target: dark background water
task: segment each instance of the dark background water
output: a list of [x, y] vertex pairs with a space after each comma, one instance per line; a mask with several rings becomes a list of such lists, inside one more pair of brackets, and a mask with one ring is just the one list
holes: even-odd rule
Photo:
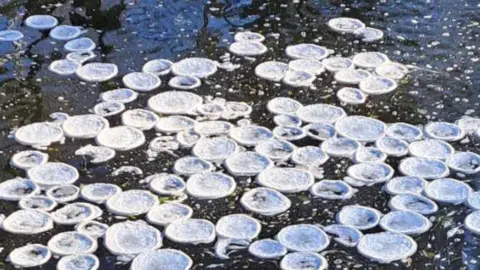
[[[226, 53], [234, 33], [243, 29], [260, 32], [267, 37], [268, 52], [253, 62], [232, 56], [232, 62], [242, 64], [241, 68], [231, 72], [221, 70], [205, 81], [197, 93], [247, 102], [254, 107], [253, 121], [272, 128], [272, 116], [266, 113], [265, 104], [269, 99], [279, 96], [290, 96], [306, 104], [317, 102], [339, 104], [334, 92], [342, 86], [332, 83], [331, 74], [323, 74], [314, 84], [316, 89], [304, 88], [296, 89], [260, 80], [253, 75], [253, 68], [262, 61], [274, 59], [287, 61], [284, 50], [287, 45], [305, 42], [319, 43], [346, 57], [362, 50], [377, 50], [385, 53], [393, 60], [420, 67], [403, 80], [395, 93], [379, 97], [370, 97], [365, 105], [344, 107], [347, 113], [367, 115], [388, 122], [402, 121], [422, 125], [431, 120], [453, 121], [465, 114], [479, 117], [480, 55], [480, 5], [478, 0], [421, 0], [342, 1], [338, 0], [296, 1], [253, 1], [244, 0], [232, 1], [88, 0], [60, 1], [38, 0], [0, 0], [0, 30], [9, 28], [21, 30], [26, 36], [19, 44], [0, 43], [0, 182], [23, 174], [8, 165], [9, 157], [15, 152], [26, 149], [7, 137], [12, 129], [29, 123], [47, 120], [50, 113], [60, 111], [73, 115], [86, 113], [92, 108], [101, 92], [122, 86], [120, 77], [132, 71], [139, 71], [146, 61], [157, 58], [167, 58], [173, 61], [192, 56], [202, 56], [217, 60]], [[353, 249], [347, 249], [333, 242], [324, 254], [332, 269], [480, 269], [480, 240], [459, 227], [468, 211], [464, 206], [442, 206], [434, 221], [434, 228], [423, 235], [414, 237], [418, 244], [418, 252], [405, 262], [382, 265], [365, 260]], [[23, 20], [32, 14], [50, 14], [58, 18], [60, 23], [82, 26], [89, 30], [87, 35], [98, 44], [96, 61], [112, 62], [119, 66], [120, 74], [115, 80], [100, 84], [85, 83], [74, 77], [59, 77], [46, 69], [53, 60], [64, 58], [63, 43], [49, 38], [47, 34], [24, 27]], [[66, 162], [78, 168], [81, 174], [80, 184], [103, 181], [118, 184], [124, 189], [141, 187], [138, 181], [145, 176], [157, 172], [170, 170], [174, 157], [164, 153], [150, 163], [145, 153], [146, 147], [120, 155], [105, 165], [93, 166], [73, 154], [76, 149], [93, 141], [67, 141], [65, 145], [52, 145], [48, 150], [51, 160]], [[361, 188], [352, 199], [342, 202], [312, 200], [307, 193], [289, 196], [293, 203], [292, 208], [280, 216], [268, 218], [257, 216], [264, 224], [259, 238], [273, 237], [283, 226], [305, 222], [326, 225], [334, 223], [335, 214], [342, 206], [356, 203], [375, 207], [385, 213], [389, 211], [387, 206], [388, 196], [377, 186]], [[166, 240], [164, 246], [181, 249], [192, 257], [195, 269], [276, 269], [279, 261], [257, 260], [242, 250], [233, 254], [230, 260], [221, 260], [212, 255], [213, 245], [188, 246], [177, 245]], [[238, 201], [243, 189], [256, 185], [244, 179], [236, 179], [239, 183], [235, 196], [213, 201], [189, 199], [185, 202], [194, 208], [194, 217], [208, 219], [215, 222], [225, 214], [243, 212]], [[385, 38], [380, 42], [365, 44], [351, 37], [330, 32], [326, 27], [327, 20], [339, 16], [355, 17], [385, 32]], [[67, 226], [56, 226], [55, 230], [36, 236], [21, 236], [0, 232], [0, 261], [4, 261], [11, 249], [28, 243], [45, 243], [57, 232], [74, 229]], [[332, 159], [324, 167], [326, 178], [341, 179], [350, 162]], [[101, 269], [127, 269], [129, 265], [121, 265], [101, 244], [97, 254], [101, 261]], [[125, 164], [136, 165], [144, 169], [144, 176], [121, 175], [116, 177], [109, 175], [113, 169]], [[0, 202], [0, 213], [8, 214], [18, 209], [14, 203]], [[126, 108], [143, 107], [152, 93], [140, 94], [139, 99]], [[466, 149], [479, 152], [474, 140], [453, 146], [457, 149]], [[105, 213], [101, 221], [111, 223], [118, 221]], [[56, 260], [52, 260], [41, 269], [54, 269]], [[478, 189], [479, 183], [473, 178], [464, 179]], [[155, 93], [169, 89], [165, 82]], [[395, 167], [399, 160], [390, 159], [389, 163]], [[111, 124], [119, 123], [119, 118], [112, 118]], [[6, 262], [0, 268], [11, 269]], [[156, 135], [152, 132], [146, 135], [150, 139]]]

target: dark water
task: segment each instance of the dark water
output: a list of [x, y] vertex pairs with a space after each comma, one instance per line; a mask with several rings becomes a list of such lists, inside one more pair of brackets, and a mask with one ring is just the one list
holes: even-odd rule
[[[97, 0], [52, 1], [48, 0], [0, 0], [0, 30], [8, 28], [21, 30], [26, 36], [20, 44], [0, 43], [0, 167], [0, 182], [23, 174], [7, 165], [12, 153], [26, 149], [7, 137], [12, 129], [29, 123], [46, 120], [51, 112], [61, 111], [72, 115], [87, 113], [96, 102], [99, 93], [122, 86], [120, 77], [132, 71], [138, 71], [148, 59], [167, 58], [173, 61], [190, 56], [202, 56], [217, 60], [226, 53], [236, 31], [246, 29], [264, 34], [269, 52], [253, 62], [233, 56], [232, 61], [243, 66], [232, 72], [220, 71], [205, 81], [197, 93], [250, 103], [254, 109], [252, 117], [255, 122], [272, 127], [272, 116], [266, 114], [265, 105], [270, 98], [288, 95], [306, 104], [320, 102], [339, 105], [334, 93], [341, 86], [332, 84], [331, 74], [324, 74], [315, 83], [316, 89], [296, 89], [259, 80], [253, 74], [253, 67], [265, 60], [287, 60], [283, 50], [287, 45], [305, 42], [321, 44], [346, 57], [364, 49], [384, 52], [393, 60], [422, 67], [403, 80], [394, 94], [370, 98], [365, 105], [344, 107], [347, 113], [372, 116], [387, 122], [403, 121], [415, 124], [424, 124], [430, 120], [454, 121], [464, 114], [479, 116], [480, 76], [480, 8], [478, 0], [422, 0], [342, 1], [338, 0], [296, 1], [215, 1]], [[324, 254], [332, 269], [480, 269], [480, 240], [461, 228], [452, 236], [451, 229], [460, 226], [468, 210], [462, 206], [442, 206], [434, 221], [434, 229], [420, 236], [414, 237], [418, 244], [418, 252], [407, 261], [384, 266], [367, 261], [353, 249], [347, 249], [333, 242]], [[49, 14], [56, 16], [62, 24], [80, 25], [88, 29], [88, 36], [99, 45], [95, 51], [98, 60], [119, 65], [120, 75], [115, 79], [103, 84], [88, 84], [74, 77], [60, 77], [48, 71], [47, 66], [54, 60], [64, 58], [63, 43], [51, 39], [45, 34], [25, 27], [22, 22], [28, 15]], [[80, 183], [84, 184], [102, 181], [119, 184], [123, 189], [142, 187], [137, 183], [142, 177], [127, 175], [112, 177], [110, 171], [125, 164], [141, 166], [146, 175], [170, 169], [174, 158], [167, 154], [161, 155], [153, 162], [147, 162], [146, 147], [120, 155], [106, 165], [94, 166], [72, 153], [78, 148], [93, 141], [68, 141], [65, 145], [52, 145], [48, 150], [51, 159], [68, 163], [78, 168], [81, 174]], [[291, 210], [280, 216], [268, 218], [257, 216], [263, 224], [260, 238], [272, 237], [284, 226], [303, 222], [327, 225], [334, 222], [335, 213], [344, 205], [356, 203], [375, 207], [386, 214], [388, 197], [377, 186], [363, 188], [351, 199], [344, 202], [313, 200], [306, 193], [289, 196], [293, 203]], [[164, 246], [181, 249], [192, 257], [195, 269], [277, 269], [279, 261], [257, 260], [243, 251], [234, 253], [229, 261], [214, 257], [212, 245], [196, 246], [180, 246], [166, 240]], [[355, 17], [385, 32], [385, 37], [381, 42], [366, 44], [349, 37], [329, 32], [326, 28], [326, 21], [337, 16]], [[210, 202], [189, 199], [186, 203], [194, 208], [194, 217], [205, 218], [215, 222], [225, 214], [243, 212], [238, 201], [243, 189], [255, 185], [245, 179], [238, 179], [239, 186], [235, 196]], [[29, 243], [46, 243], [53, 234], [74, 228], [56, 226], [55, 230], [36, 236], [21, 236], [0, 232], [0, 261], [4, 261], [11, 249]], [[326, 178], [342, 178], [349, 163], [332, 159], [324, 167]], [[101, 261], [101, 269], [127, 269], [128, 265], [118, 265], [113, 257], [101, 244], [97, 254]], [[478, 151], [480, 147], [472, 140], [465, 144], [455, 143], [455, 149]], [[139, 99], [126, 108], [142, 107], [153, 93], [141, 94]], [[8, 214], [18, 208], [14, 203], [0, 202], [0, 212]], [[110, 214], [104, 214], [103, 221], [109, 223], [117, 222]], [[52, 260], [41, 269], [53, 269], [56, 261]], [[465, 179], [478, 189], [479, 180]], [[169, 89], [165, 83], [156, 93]], [[113, 118], [112, 125], [120, 123], [118, 118]], [[395, 167], [399, 160], [388, 160]], [[6, 263], [0, 267], [11, 269], [10, 264]], [[146, 135], [150, 139], [156, 135], [152, 132]]]

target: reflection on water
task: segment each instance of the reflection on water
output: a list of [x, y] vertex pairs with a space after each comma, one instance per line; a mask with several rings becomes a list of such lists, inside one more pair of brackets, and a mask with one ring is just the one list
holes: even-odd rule
[[[267, 1], [239, 0], [198, 1], [194, 0], [77, 0], [71, 1], [35, 0], [0, 0], [0, 30], [11, 28], [21, 30], [26, 37], [18, 43], [0, 43], [0, 150], [1, 179], [5, 180], [23, 173], [8, 167], [8, 157], [23, 148], [7, 137], [11, 130], [24, 124], [48, 119], [50, 113], [58, 111], [74, 114], [86, 113], [92, 108], [101, 92], [122, 86], [119, 78], [128, 72], [138, 71], [146, 61], [157, 58], [176, 60], [189, 56], [204, 56], [217, 60], [227, 52], [226, 45], [233, 40], [233, 34], [241, 28], [260, 32], [266, 36], [267, 53], [253, 61], [232, 56], [231, 61], [242, 66], [233, 72], [222, 71], [207, 80], [197, 92], [240, 101], [248, 101], [254, 108], [254, 122], [273, 127], [272, 116], [265, 117], [265, 102], [276, 96], [290, 96], [306, 104], [322, 102], [340, 105], [334, 94], [341, 86], [332, 82], [331, 74], [322, 74], [313, 89], [296, 89], [259, 80], [253, 74], [253, 67], [265, 60], [286, 60], [284, 49], [287, 45], [304, 42], [319, 43], [344, 56], [349, 56], [363, 49], [382, 51], [395, 61], [419, 66], [400, 85], [395, 93], [379, 97], [370, 97], [365, 105], [345, 107], [346, 113], [372, 116], [387, 122], [403, 121], [415, 124], [424, 124], [429, 120], [452, 121], [465, 114], [478, 116], [479, 94], [476, 90], [480, 84], [478, 0], [392, 1], [287, 0]], [[448, 232], [462, 223], [466, 213], [462, 207], [442, 207], [432, 230], [415, 238], [419, 245], [418, 251], [410, 260], [386, 266], [366, 261], [355, 251], [333, 243], [325, 255], [332, 269], [350, 268], [357, 269], [458, 269], [465, 264], [468, 269], [479, 269], [478, 239], [460, 229], [447, 239]], [[22, 20], [30, 14], [53, 14], [63, 23], [82, 26], [89, 30], [86, 36], [98, 44], [95, 60], [115, 63], [119, 66], [120, 76], [110, 82], [99, 84], [80, 82], [76, 77], [60, 77], [48, 71], [47, 66], [53, 61], [65, 56], [62, 42], [52, 40], [47, 35], [23, 26]], [[326, 225], [334, 223], [335, 214], [345, 205], [357, 203], [374, 207], [386, 214], [388, 197], [376, 186], [363, 188], [352, 199], [333, 205], [329, 202], [311, 199], [306, 193], [290, 197], [293, 210], [276, 217], [258, 217], [264, 223], [260, 238], [272, 237], [285, 225], [307, 222]], [[139, 187], [140, 176], [124, 174], [112, 178], [110, 171], [128, 163], [142, 164], [143, 171], [148, 175], [171, 168], [173, 158], [166, 153], [159, 156], [155, 162], [149, 162], [143, 148], [120, 156], [106, 166], [94, 166], [72, 153], [90, 141], [76, 142], [53, 146], [48, 150], [51, 160], [62, 160], [79, 168], [84, 184], [102, 181], [118, 184], [125, 189]], [[243, 250], [233, 253], [230, 260], [214, 258], [212, 246], [180, 246], [165, 240], [166, 246], [182, 249], [196, 262], [195, 269], [277, 269], [278, 261], [257, 261]], [[383, 41], [369, 44], [361, 43], [350, 36], [327, 32], [326, 22], [336, 16], [352, 16], [386, 32]], [[215, 222], [223, 215], [245, 211], [239, 206], [238, 195], [211, 202], [190, 199], [186, 202], [194, 208], [194, 217], [205, 218]], [[0, 246], [5, 248], [0, 254], [2, 261], [12, 248], [30, 242], [46, 243], [53, 234], [73, 228], [58, 225], [55, 230], [35, 237], [16, 236], [0, 232]], [[325, 178], [336, 179], [343, 177], [350, 161], [331, 159], [324, 167]], [[127, 269], [128, 265], [116, 266], [115, 259], [101, 245], [99, 253], [103, 269]], [[14, 203], [1, 202], [0, 212], [8, 214], [18, 207]], [[477, 150], [473, 141], [465, 144], [454, 143], [456, 149]], [[245, 178], [237, 178], [240, 189], [255, 186]], [[141, 107], [149, 96], [142, 93], [132, 107]], [[116, 220], [106, 213], [103, 222], [111, 223]], [[389, 163], [396, 167], [398, 160], [390, 158]], [[112, 125], [119, 124], [119, 118], [113, 118]], [[53, 269], [53, 261], [43, 269]], [[169, 89], [164, 82], [160, 92]], [[152, 133], [146, 133], [147, 139], [155, 137]], [[478, 178], [471, 184], [479, 186]]]

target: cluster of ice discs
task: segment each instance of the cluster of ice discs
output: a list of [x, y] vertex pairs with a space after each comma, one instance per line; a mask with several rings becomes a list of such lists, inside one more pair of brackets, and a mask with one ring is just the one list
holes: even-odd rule
[[[341, 107], [321, 103], [305, 105], [291, 98], [279, 97], [268, 101], [267, 108], [274, 116], [275, 128], [271, 130], [248, 120], [253, 108], [245, 103], [205, 97], [186, 91], [166, 91], [149, 97], [145, 108], [126, 110], [125, 104], [135, 101], [139, 92], [152, 91], [161, 84], [159, 76], [175, 73], [168, 85], [180, 89], [192, 89], [201, 85], [201, 80], [215, 73], [218, 69], [214, 62], [205, 58], [187, 58], [175, 63], [162, 59], [148, 61], [140, 71], [123, 76], [124, 88], [103, 92], [92, 114], [70, 116], [59, 112], [51, 116], [55, 121], [34, 123], [16, 129], [14, 137], [19, 144], [39, 148], [68, 139], [83, 140], [94, 139], [96, 145], [87, 144], [76, 151], [75, 155], [88, 156], [91, 163], [103, 163], [115, 158], [117, 152], [131, 151], [147, 143], [145, 132], [153, 129], [159, 134], [147, 144], [150, 152], [174, 151], [180, 148], [190, 149], [190, 155], [176, 159], [171, 173], [155, 173], [142, 180], [146, 188], [125, 190], [115, 184], [99, 183], [77, 186], [81, 176], [77, 168], [65, 163], [50, 161], [48, 154], [35, 150], [20, 151], [11, 157], [11, 165], [25, 172], [25, 178], [16, 178], [0, 183], [0, 200], [18, 201], [19, 210], [12, 213], [1, 222], [2, 230], [15, 234], [41, 234], [59, 225], [72, 226], [73, 230], [54, 235], [46, 245], [30, 244], [13, 250], [9, 256], [10, 263], [20, 267], [31, 267], [45, 264], [52, 255], [61, 257], [56, 269], [71, 269], [73, 265], [82, 265], [86, 269], [99, 269], [99, 260], [94, 254], [101, 238], [109, 253], [132, 260], [130, 269], [190, 269], [194, 262], [182, 251], [162, 247], [164, 237], [178, 244], [210, 244], [216, 240], [215, 251], [220, 258], [228, 258], [230, 246], [242, 246], [259, 259], [281, 259], [281, 269], [327, 269], [327, 260], [319, 253], [328, 247], [331, 239], [348, 247], [354, 247], [365, 257], [384, 263], [405, 259], [417, 251], [417, 243], [410, 236], [427, 232], [433, 225], [427, 217], [437, 212], [439, 204], [465, 204], [473, 210], [480, 210], [480, 194], [463, 181], [447, 177], [453, 172], [470, 175], [480, 172], [480, 155], [470, 152], [457, 152], [450, 143], [480, 133], [480, 118], [461, 118], [456, 123], [432, 122], [421, 128], [405, 123], [386, 123], [373, 118], [356, 115], [349, 116]], [[287, 55], [295, 59], [288, 64], [273, 61], [260, 64], [254, 70], [259, 77], [292, 85], [308, 82], [324, 69], [335, 72], [336, 80], [360, 85], [361, 94], [378, 94], [392, 91], [402, 72], [382, 54], [375, 52], [359, 53], [352, 58], [327, 58], [329, 50], [313, 44], [301, 44], [287, 47]], [[307, 223], [287, 226], [278, 231], [275, 239], [258, 239], [262, 229], [259, 219], [284, 213], [292, 208], [291, 195], [308, 191], [312, 197], [327, 200], [349, 200], [361, 186], [383, 184], [384, 191], [392, 195], [389, 205], [392, 211], [385, 214], [369, 206], [347, 205], [337, 213], [336, 223], [323, 227]], [[240, 197], [239, 205], [259, 218], [243, 214], [232, 214], [222, 217], [214, 224], [206, 219], [194, 218], [193, 208], [179, 201], [160, 203], [158, 196], [191, 197], [201, 200], [214, 200], [227, 197], [240, 190], [244, 193]], [[236, 54], [249, 56], [262, 54], [267, 50], [262, 44], [263, 36], [257, 33], [245, 32], [236, 35], [230, 51]], [[50, 36], [60, 40], [75, 40], [83, 32], [56, 25], [53, 17], [32, 16], [27, 19], [26, 25], [42, 30], [51, 29]], [[87, 81], [105, 81], [116, 75], [117, 69], [113, 64], [91, 63], [74, 69], [78, 76]], [[350, 159], [354, 164], [350, 166], [344, 179], [323, 179], [322, 167], [331, 158]], [[109, 225], [97, 221], [106, 211], [114, 215], [128, 217], [144, 216], [145, 220], [119, 222]], [[342, 19], [328, 23], [346, 32], [365, 28], [357, 22]], [[480, 233], [480, 211], [467, 215], [464, 226], [474, 233]], [[386, 161], [388, 156], [402, 159], [398, 167], [399, 177]], [[253, 188], [239, 187], [237, 179], [255, 177]], [[122, 125], [111, 127], [108, 118], [119, 114]], [[378, 226], [385, 231], [378, 233], [361, 233]], [[136, 167], [122, 167], [120, 171], [142, 171]], [[341, 96], [352, 97], [353, 90], [345, 90]], [[307, 146], [295, 146], [298, 141], [308, 142]], [[379, 76], [374, 76], [366, 69], [374, 69]], [[50, 68], [58, 71], [61, 64]], [[83, 47], [79, 42], [71, 47]]]

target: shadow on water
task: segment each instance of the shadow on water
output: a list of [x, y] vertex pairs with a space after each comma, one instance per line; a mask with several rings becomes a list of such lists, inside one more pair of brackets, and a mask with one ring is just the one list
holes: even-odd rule
[[[346, 57], [364, 49], [384, 52], [396, 61], [421, 66], [404, 79], [395, 93], [379, 97], [371, 97], [365, 105], [344, 107], [348, 114], [368, 115], [388, 122], [406, 122], [423, 125], [429, 120], [454, 121], [466, 113], [478, 116], [480, 73], [478, 1], [472, 0], [446, 1], [344, 1], [336, 0], [286, 1], [269, 1], [239, 0], [235, 1], [153, 0], [75, 0], [71, 2], [44, 0], [10, 1], [0, 0], [0, 30], [8, 28], [18, 29], [26, 35], [23, 41], [13, 44], [0, 42], [0, 152], [0, 179], [4, 180], [24, 174], [8, 166], [8, 159], [13, 153], [25, 149], [7, 137], [11, 130], [22, 125], [47, 119], [50, 113], [60, 111], [70, 114], [84, 114], [92, 108], [101, 92], [123, 86], [120, 78], [127, 73], [138, 70], [148, 60], [159, 58], [175, 60], [191, 56], [202, 56], [217, 60], [226, 53], [236, 31], [246, 29], [264, 34], [269, 52], [253, 61], [233, 56], [231, 61], [242, 66], [233, 72], [221, 71], [206, 80], [197, 93], [247, 102], [255, 108], [252, 117], [256, 123], [273, 127], [272, 117], [266, 113], [265, 104], [269, 99], [279, 96], [290, 96], [306, 104], [321, 102], [340, 105], [334, 93], [343, 86], [332, 82], [331, 74], [322, 74], [313, 88], [293, 88], [260, 80], [253, 73], [253, 67], [266, 60], [288, 61], [283, 51], [287, 45], [305, 42], [321, 44]], [[434, 229], [416, 238], [419, 251], [407, 261], [381, 265], [365, 260], [353, 249], [345, 248], [333, 242], [325, 254], [332, 269], [479, 269], [478, 239], [461, 229], [447, 239], [448, 232], [462, 224], [466, 214], [465, 207], [443, 206], [434, 223]], [[73, 77], [60, 77], [48, 71], [47, 66], [54, 60], [64, 57], [62, 42], [52, 40], [48, 35], [25, 27], [21, 21], [31, 14], [53, 14], [62, 23], [82, 26], [89, 30], [86, 35], [98, 44], [96, 61], [112, 62], [119, 66], [120, 73], [115, 80], [100, 84], [84, 83]], [[82, 184], [104, 181], [120, 185], [124, 189], [138, 188], [141, 177], [128, 175], [110, 176], [113, 169], [126, 164], [140, 164], [146, 175], [170, 170], [174, 157], [164, 153], [150, 163], [145, 153], [146, 147], [120, 155], [106, 165], [96, 166], [73, 154], [76, 149], [93, 141], [74, 141], [68, 139], [65, 145], [52, 145], [47, 151], [52, 159], [72, 164], [80, 170]], [[335, 215], [344, 205], [361, 204], [372, 206], [386, 213], [388, 197], [379, 186], [363, 188], [350, 200], [333, 204], [327, 201], [313, 200], [306, 192], [290, 196], [293, 205], [291, 210], [279, 216], [267, 218], [258, 216], [263, 226], [260, 238], [273, 237], [283, 226], [305, 222], [326, 225], [335, 223]], [[165, 246], [181, 249], [190, 255], [195, 263], [193, 269], [278, 269], [278, 261], [257, 260], [243, 251], [233, 253], [230, 260], [220, 260], [214, 256], [212, 246], [180, 246], [165, 240]], [[194, 209], [194, 217], [205, 218], [215, 222], [225, 214], [244, 212], [238, 201], [243, 189], [255, 186], [249, 179], [237, 178], [238, 190], [230, 197], [213, 201], [186, 200]], [[326, 31], [326, 21], [337, 16], [355, 17], [385, 32], [385, 38], [379, 43], [365, 44], [351, 37]], [[73, 228], [58, 225], [54, 230], [38, 236], [21, 236], [0, 232], [1, 262], [13, 248], [32, 242], [45, 243], [53, 234]], [[332, 160], [324, 166], [325, 178], [338, 179], [344, 176], [349, 163]], [[128, 265], [117, 264], [114, 257], [100, 244], [101, 269], [128, 269]], [[0, 212], [8, 214], [18, 208], [14, 203], [1, 202]], [[140, 95], [136, 102], [126, 108], [143, 107], [151, 93]], [[478, 148], [471, 142], [454, 146], [478, 152]], [[113, 216], [104, 213], [103, 222], [110, 223], [117, 222]], [[118, 116], [110, 119], [111, 126], [121, 123]], [[44, 269], [54, 269], [56, 261], [52, 260]], [[146, 132], [148, 140], [156, 135], [152, 132]], [[154, 93], [167, 90], [167, 83]], [[7, 263], [0, 268], [11, 269]], [[171, 77], [161, 78], [165, 83]]]

